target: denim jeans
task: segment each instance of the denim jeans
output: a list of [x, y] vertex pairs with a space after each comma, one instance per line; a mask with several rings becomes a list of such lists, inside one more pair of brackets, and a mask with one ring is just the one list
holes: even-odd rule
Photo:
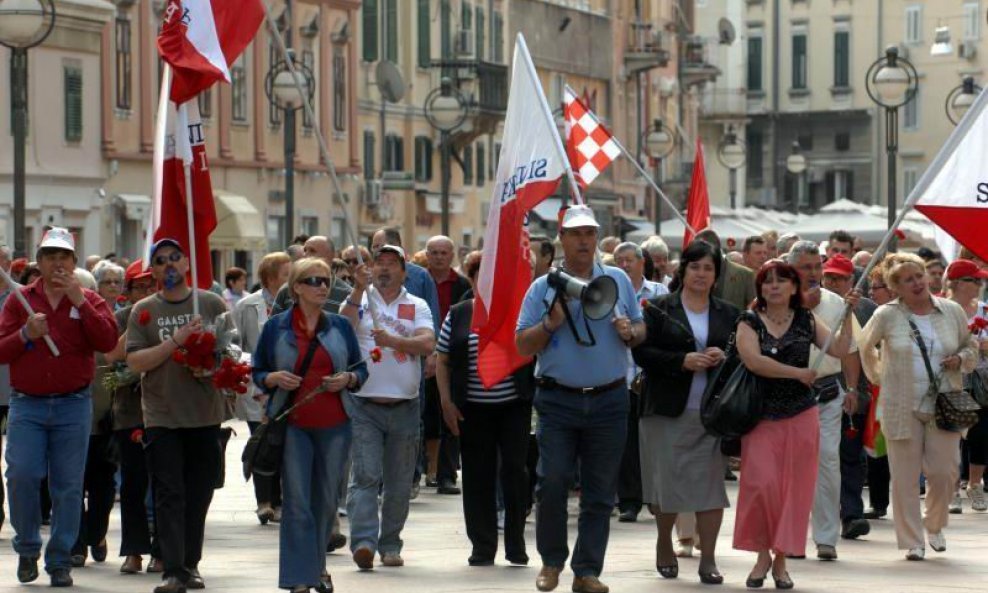
[[325, 563], [328, 536], [337, 510], [339, 483], [351, 441], [351, 424], [347, 422], [337, 427], [321, 429], [302, 429], [290, 424], [287, 428], [282, 467], [283, 499], [279, 546], [279, 587], [286, 588], [302, 585], [313, 587], [318, 586]]
[[[418, 454], [420, 426], [420, 409], [418, 398], [394, 405], [379, 405], [360, 397], [346, 396], [347, 411], [351, 419], [353, 433], [352, 464], [347, 506], [351, 532], [350, 543], [351, 551], [364, 546], [374, 551], [400, 553], [402, 545], [400, 534], [408, 515], [412, 479]], [[378, 494], [383, 484], [383, 491], [379, 517], [378, 512]]]
[[577, 466], [581, 490], [577, 540], [573, 552], [571, 567], [576, 576], [597, 576], [601, 573], [609, 535], [610, 515], [615, 503], [620, 463], [626, 440], [629, 405], [628, 389], [624, 384], [611, 390], [595, 395], [584, 395], [558, 390], [538, 388], [534, 404], [538, 414], [537, 434], [539, 441], [538, 483], [536, 489], [536, 541], [544, 566], [562, 567], [569, 555], [567, 526], [568, 514], [567, 510], [568, 492], [574, 481]]
[[45, 554], [46, 571], [71, 568], [70, 552], [79, 532], [83, 490], [83, 479], [91, 428], [92, 406], [88, 388], [72, 394], [56, 397], [35, 397], [13, 392], [10, 403], [6, 452], [7, 478], [11, 523], [16, 533], [12, 543], [15, 551], [19, 556], [39, 557], [42, 543], [40, 534], [41, 516], [39, 492], [42, 480], [47, 476], [52, 503], [51, 533]]

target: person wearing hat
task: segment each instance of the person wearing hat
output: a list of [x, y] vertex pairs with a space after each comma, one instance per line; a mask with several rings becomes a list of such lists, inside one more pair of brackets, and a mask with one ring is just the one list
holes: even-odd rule
[[[0, 315], [0, 364], [9, 364], [12, 390], [7, 431], [6, 474], [9, 490], [11, 523], [16, 533], [12, 543], [19, 558], [17, 578], [23, 584], [38, 579], [37, 563], [41, 550], [40, 483], [47, 474], [52, 502], [51, 533], [45, 555], [45, 566], [53, 586], [72, 586], [70, 553], [78, 532], [82, 507], [83, 479], [92, 415], [90, 387], [95, 371], [95, 352], [110, 352], [117, 342], [116, 324], [109, 306], [96, 292], [82, 288], [73, 271], [77, 262], [74, 239], [67, 229], [55, 226], [45, 233], [36, 255], [41, 278], [18, 289], [33, 311], [29, 314], [19, 298], [7, 298]], [[47, 335], [60, 354], [56, 357], [50, 345], [43, 340]]]
[[[7, 417], [11, 392], [10, 382], [9, 365], [0, 365], [0, 424]], [[10, 247], [0, 243], [0, 267], [9, 274], [13, 276]], [[6, 277], [0, 275], [0, 309], [13, 290], [14, 286], [6, 281]], [[5, 493], [3, 479], [0, 477], [0, 528], [1, 530], [6, 519], [4, 509]], [[3, 439], [2, 432], [0, 432], [0, 452], [3, 447]]]
[[[381, 361], [368, 365], [369, 376], [360, 389], [343, 396], [346, 409], [352, 421], [352, 465], [347, 501], [347, 509], [350, 525], [350, 547], [354, 563], [362, 570], [373, 569], [375, 554], [380, 554], [383, 566], [398, 567], [403, 565], [401, 532], [406, 520], [420, 441], [420, 405], [419, 392], [422, 375], [422, 359], [432, 354], [436, 343], [432, 314], [426, 301], [413, 295], [404, 287], [406, 262], [404, 249], [394, 245], [383, 245], [373, 251], [373, 268], [359, 264], [354, 273], [355, 288], [341, 310], [356, 330], [363, 360], [370, 357], [373, 349], [382, 351]], [[379, 506], [378, 497], [383, 485], [383, 497]]]
[[612, 315], [594, 321], [586, 317], [579, 302], [563, 298], [548, 284], [548, 276], [536, 279], [526, 293], [516, 327], [516, 346], [523, 356], [537, 356], [535, 407], [539, 415], [539, 455], [536, 524], [537, 549], [544, 563], [535, 583], [540, 592], [555, 589], [569, 552], [567, 541], [567, 504], [569, 488], [574, 483], [576, 467], [580, 466], [581, 506], [577, 540], [571, 563], [574, 576], [572, 590], [576, 593], [606, 593], [609, 588], [600, 581], [610, 525], [610, 516], [616, 500], [619, 467], [626, 439], [629, 398], [626, 376], [629, 364], [628, 349], [641, 343], [645, 336], [641, 310], [630, 279], [622, 269], [602, 265], [595, 260], [599, 226], [590, 207], [581, 204], [568, 207], [559, 228], [564, 258], [560, 267], [567, 274], [586, 283], [605, 275], [616, 283], [617, 301]]
[[[219, 426], [227, 414], [224, 398], [209, 382], [194, 376], [188, 367], [175, 361], [173, 355], [193, 334], [214, 326], [218, 344], [233, 326], [224, 314], [227, 310], [224, 298], [209, 291], [194, 289], [187, 284], [190, 261], [177, 239], [163, 238], [153, 244], [150, 251], [151, 274], [160, 288], [157, 292], [135, 304], [128, 319], [126, 339], [126, 361], [132, 372], [143, 374], [141, 382], [144, 427], [143, 440], [155, 507], [155, 531], [164, 566], [162, 584], [155, 588], [155, 593], [180, 593], [187, 588], [204, 588], [198, 568], [202, 553], [206, 515], [212, 498], [221, 456]], [[199, 315], [194, 315], [194, 300], [196, 293], [199, 301]]]

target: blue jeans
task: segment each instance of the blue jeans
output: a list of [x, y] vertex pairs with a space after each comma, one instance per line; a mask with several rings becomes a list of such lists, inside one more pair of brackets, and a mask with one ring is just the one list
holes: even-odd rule
[[577, 538], [571, 563], [575, 576], [600, 576], [609, 535], [610, 515], [615, 503], [620, 462], [626, 440], [629, 400], [627, 386], [621, 386], [596, 395], [584, 395], [557, 390], [538, 388], [534, 403], [538, 416], [537, 432], [539, 448], [536, 525], [537, 548], [545, 566], [562, 567], [569, 555], [567, 524], [568, 516], [567, 507], [568, 493], [578, 466], [581, 491]]
[[291, 588], [298, 585], [313, 587], [318, 586], [325, 563], [328, 536], [336, 514], [339, 492], [339, 484], [351, 442], [351, 424], [347, 422], [336, 427], [321, 429], [298, 428], [290, 424], [287, 428], [282, 467], [282, 516], [280, 532], [279, 588]]
[[79, 532], [83, 492], [83, 480], [92, 421], [92, 407], [89, 388], [75, 393], [58, 397], [34, 397], [14, 392], [11, 397], [7, 429], [6, 470], [11, 523], [16, 533], [12, 543], [15, 551], [19, 556], [40, 557], [42, 542], [40, 533], [41, 515], [39, 500], [41, 482], [47, 475], [52, 503], [51, 533], [45, 554], [46, 571], [71, 568], [70, 552]]
[[[352, 463], [347, 505], [351, 534], [350, 546], [352, 551], [364, 546], [374, 551], [400, 553], [402, 545], [400, 535], [408, 515], [411, 486], [418, 453], [420, 426], [420, 410], [418, 398], [392, 406], [376, 404], [360, 397], [346, 396], [347, 410], [353, 425]], [[378, 494], [383, 484], [383, 491], [379, 517]]]

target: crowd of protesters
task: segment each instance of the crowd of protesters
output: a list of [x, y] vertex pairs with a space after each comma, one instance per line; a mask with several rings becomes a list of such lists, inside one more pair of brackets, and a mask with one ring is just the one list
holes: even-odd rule
[[[932, 426], [916, 410], [930, 387], [959, 391], [988, 366], [988, 304], [982, 301], [988, 264], [965, 250], [949, 265], [930, 249], [887, 254], [864, 274], [873, 257], [847, 232], [835, 231], [822, 246], [786, 232], [723, 239], [707, 228], [676, 254], [657, 236], [637, 244], [601, 235], [592, 209], [573, 205], [560, 218], [559, 238], [530, 237], [532, 281], [518, 315], [514, 346], [531, 361], [488, 388], [481, 377], [473, 297], [483, 256], [439, 235], [414, 254], [406, 251], [397, 228], [381, 228], [363, 245], [338, 250], [327, 236], [298, 237], [284, 252], [268, 253], [252, 271], [232, 266], [209, 291], [190, 286], [188, 252], [178, 240], [164, 238], [151, 246], [147, 263], [111, 255], [80, 259], [68, 230], [49, 228], [30, 262], [0, 249], [0, 421], [5, 421], [6, 480], [0, 480], [0, 529], [9, 517], [20, 583], [38, 579], [43, 525], [51, 525], [43, 561], [53, 587], [72, 586], [71, 568], [108, 559], [107, 533], [116, 500], [120, 510], [120, 573], [161, 573], [154, 593], [178, 593], [207, 586], [198, 564], [208, 549], [207, 515], [216, 488], [223, 487], [229, 420], [245, 421], [252, 435], [267, 423], [286, 420], [283, 458], [276, 471], [252, 473], [258, 523], [279, 525], [278, 587], [297, 593], [334, 590], [325, 555], [346, 546], [358, 570], [404, 566], [402, 532], [423, 485], [441, 495], [461, 495], [471, 566], [494, 565], [502, 531], [504, 559], [514, 566], [531, 562], [524, 527], [533, 510], [539, 591], [553, 591], [569, 559], [575, 593], [607, 593], [601, 580], [611, 519], [634, 523], [645, 508], [657, 524], [654, 566], [664, 580], [680, 577], [679, 561], [699, 550], [698, 579], [708, 585], [724, 583], [715, 554], [732, 480], [739, 478], [732, 547], [757, 554], [744, 584], [759, 589], [769, 577], [780, 590], [794, 587], [787, 560], [805, 557], [808, 533], [818, 560], [837, 561], [840, 539], [858, 539], [892, 509], [897, 544], [908, 560], [924, 560], [927, 548], [944, 553], [949, 513], [988, 510], [983, 481], [988, 457], [988, 409], [965, 434]], [[709, 381], [732, 349], [758, 381], [762, 401], [757, 424], [736, 443], [706, 431], [699, 412]], [[559, 289], [559, 277], [614, 283], [615, 312], [595, 320]], [[209, 378], [225, 355], [251, 365], [249, 386], [232, 394]], [[575, 491], [580, 499], [576, 542], [570, 554], [567, 500]], [[208, 333], [216, 343], [202, 368], [192, 362], [195, 347]], [[864, 439], [869, 422], [880, 427], [879, 444]]]

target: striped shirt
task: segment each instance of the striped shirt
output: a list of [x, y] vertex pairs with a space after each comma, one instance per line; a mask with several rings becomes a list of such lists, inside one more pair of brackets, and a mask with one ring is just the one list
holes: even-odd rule
[[[467, 401], [477, 403], [502, 403], [515, 400], [518, 396], [516, 391], [513, 377], [510, 375], [495, 385], [489, 390], [484, 389], [483, 384], [477, 372], [478, 350], [478, 336], [472, 331], [469, 335], [469, 352], [468, 356], [469, 364]], [[437, 352], [448, 355], [450, 351], [451, 317], [447, 315], [442, 325], [438, 342], [436, 348]]]

